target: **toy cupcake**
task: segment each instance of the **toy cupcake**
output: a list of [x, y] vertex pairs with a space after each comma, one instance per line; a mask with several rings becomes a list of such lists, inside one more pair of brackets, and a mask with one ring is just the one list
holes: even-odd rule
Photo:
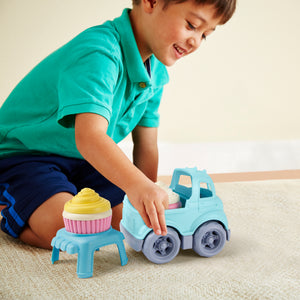
[[84, 188], [76, 195], [69, 201], [65, 204], [63, 213], [63, 217], [66, 231], [79, 234], [90, 234], [102, 232], [107, 230], [110, 228], [112, 215], [111, 205], [109, 201], [101, 197], [93, 190], [88, 188]]
[[168, 187], [168, 185], [162, 182], [159, 181], [155, 183], [166, 191], [168, 195], [169, 199], [169, 205], [168, 209], [173, 209], [182, 207], [181, 200], [180, 202], [180, 197], [177, 193], [173, 192], [173, 190]]

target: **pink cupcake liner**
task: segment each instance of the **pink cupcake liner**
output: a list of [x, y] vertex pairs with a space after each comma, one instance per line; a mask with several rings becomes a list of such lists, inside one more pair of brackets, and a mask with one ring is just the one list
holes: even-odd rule
[[107, 230], [110, 229], [112, 216], [110, 216], [102, 219], [92, 220], [86, 220], [82, 221], [78, 220], [71, 220], [63, 217], [66, 230], [66, 231], [78, 234], [90, 234], [102, 232]]
[[169, 205], [168, 209], [174, 209], [182, 207], [181, 203], [179, 200], [178, 202], [170, 204]]

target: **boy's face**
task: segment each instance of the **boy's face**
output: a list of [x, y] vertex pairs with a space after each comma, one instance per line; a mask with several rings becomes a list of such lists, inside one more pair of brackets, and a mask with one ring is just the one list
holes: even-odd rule
[[214, 31], [220, 20], [219, 18], [215, 19], [214, 16], [215, 10], [213, 6], [209, 5], [198, 5], [192, 0], [187, 1], [179, 4], [170, 4], [163, 10], [164, 1], [157, 0], [152, 7], [148, 7], [147, 17], [149, 25], [144, 33], [144, 41], [143, 45], [145, 48], [144, 52], [146, 52], [151, 55], [153, 53], [164, 65], [169, 66], [173, 65], [176, 61], [198, 49], [203, 39]]

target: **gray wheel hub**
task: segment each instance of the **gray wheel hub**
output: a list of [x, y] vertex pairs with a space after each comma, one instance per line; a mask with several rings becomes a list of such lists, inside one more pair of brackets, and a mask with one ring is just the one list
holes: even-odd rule
[[209, 232], [203, 237], [202, 244], [206, 247], [208, 247], [212, 249], [216, 247], [218, 245], [219, 241], [219, 236], [213, 232]]
[[161, 255], [165, 255], [169, 253], [172, 249], [173, 248], [173, 244], [169, 242], [167, 238], [165, 237], [161, 237], [155, 242], [153, 246], [155, 250], [161, 254]]

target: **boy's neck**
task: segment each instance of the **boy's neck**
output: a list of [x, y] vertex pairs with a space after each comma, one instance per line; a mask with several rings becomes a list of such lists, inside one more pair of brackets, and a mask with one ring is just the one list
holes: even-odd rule
[[134, 6], [134, 8], [129, 12], [129, 16], [131, 24], [135, 38], [141, 57], [144, 63], [145, 63], [148, 58], [152, 55], [151, 49], [147, 49], [144, 34], [143, 26], [142, 17], [141, 13], [140, 6]]

